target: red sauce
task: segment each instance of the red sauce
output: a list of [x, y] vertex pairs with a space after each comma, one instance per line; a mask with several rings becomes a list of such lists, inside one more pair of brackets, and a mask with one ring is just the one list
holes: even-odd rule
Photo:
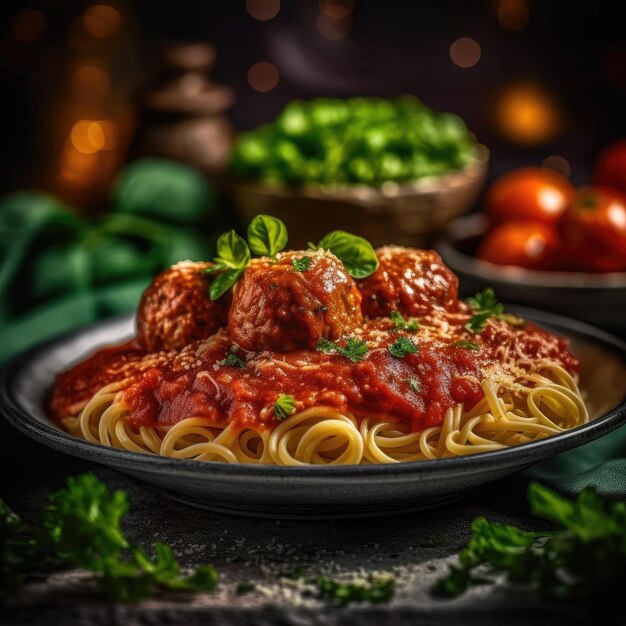
[[[245, 362], [245, 367], [226, 366], [221, 362], [230, 351], [232, 342], [226, 329], [219, 331], [207, 343], [193, 342], [178, 352], [143, 354], [135, 343], [98, 352], [88, 360], [60, 376], [52, 395], [51, 412], [57, 418], [76, 413], [101, 386], [128, 377], [132, 382], [122, 396], [131, 409], [130, 421], [136, 425], [174, 424], [190, 416], [206, 417], [213, 420], [227, 420], [243, 425], [274, 424], [273, 406], [280, 394], [294, 395], [298, 411], [313, 405], [326, 405], [364, 417], [369, 416], [410, 423], [415, 431], [441, 423], [446, 410], [461, 401], [468, 409], [483, 397], [479, 382], [486, 368], [501, 360], [504, 352], [516, 358], [548, 358], [575, 372], [579, 363], [567, 350], [567, 340], [551, 335], [529, 323], [523, 328], [515, 328], [503, 322], [492, 320], [480, 335], [472, 335], [462, 328], [470, 314], [431, 313], [417, 333], [398, 332], [389, 318], [380, 318], [366, 323], [355, 330], [353, 335], [366, 341], [370, 350], [363, 360], [355, 363], [336, 353], [327, 354], [313, 350], [255, 353], [237, 349], [237, 355]], [[419, 350], [402, 358], [393, 357], [388, 349], [402, 335], [415, 341]], [[452, 345], [462, 339], [480, 343], [479, 351]], [[441, 321], [448, 325], [447, 337], [436, 331]]]

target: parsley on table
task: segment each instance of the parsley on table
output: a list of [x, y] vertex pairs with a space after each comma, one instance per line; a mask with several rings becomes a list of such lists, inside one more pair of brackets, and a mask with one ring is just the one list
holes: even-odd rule
[[292, 264], [296, 272], [303, 272], [309, 269], [312, 260], [310, 256], [304, 256], [297, 259], [293, 259]]
[[394, 343], [388, 346], [388, 350], [393, 357], [398, 358], [403, 358], [409, 354], [417, 353], [419, 347], [412, 341], [406, 337], [398, 337]]
[[[99, 589], [113, 600], [132, 601], [148, 596], [158, 588], [183, 591], [212, 590], [217, 584], [218, 576], [212, 565], [199, 566], [190, 576], [183, 576], [170, 546], [158, 542], [155, 548], [156, 558], [152, 559], [139, 547], [130, 543], [121, 530], [120, 523], [128, 508], [126, 492], [120, 491], [111, 492], [95, 475], [89, 473], [68, 479], [65, 487], [49, 496], [42, 528], [26, 528], [4, 502], [0, 501], [0, 533], [2, 559], [1, 574], [3, 579], [12, 580], [13, 595], [26, 578], [25, 573], [41, 568], [43, 562], [78, 567], [94, 572]], [[8, 600], [10, 588], [3, 586], [2, 600]], [[21, 538], [17, 543], [15, 531], [19, 531]]]
[[344, 346], [341, 346], [337, 343], [324, 338], [320, 338], [316, 346], [316, 350], [322, 352], [327, 353], [336, 352], [354, 362], [361, 361], [369, 351], [366, 342], [351, 336], [347, 340]]
[[381, 603], [388, 602], [392, 599], [395, 589], [395, 582], [393, 578], [376, 576], [370, 575], [364, 582], [338, 582], [321, 575], [317, 577], [318, 597], [331, 601], [335, 604], [342, 606], [354, 602], [362, 602]]
[[291, 415], [295, 412], [295, 399], [293, 395], [281, 394], [276, 401], [274, 405], [274, 411], [277, 418], [281, 419], [285, 419]]
[[533, 514], [554, 524], [557, 529], [540, 532], [528, 532], [512, 526], [477, 517], [472, 524], [472, 537], [459, 556], [459, 564], [451, 567], [449, 574], [439, 581], [437, 590], [448, 595], [458, 595], [473, 585], [493, 581], [493, 576], [504, 575], [508, 582], [529, 587], [548, 600], [565, 601], [609, 600], [621, 597], [625, 580], [626, 562], [626, 503], [605, 504], [593, 489], [586, 489], [573, 501], [561, 496], [542, 485], [534, 483], [529, 486], [528, 496]]
[[253, 591], [256, 589], [256, 585], [251, 582], [242, 582], [237, 585], [236, 590], [236, 595], [244, 595]]
[[451, 344], [455, 347], [470, 350], [477, 351], [481, 349], [481, 347], [479, 343], [468, 340], [461, 340]]
[[395, 310], [391, 312], [390, 316], [395, 325], [396, 329], [411, 332], [416, 332], [419, 330], [420, 326], [418, 321], [412, 318], [406, 321], [399, 311]]

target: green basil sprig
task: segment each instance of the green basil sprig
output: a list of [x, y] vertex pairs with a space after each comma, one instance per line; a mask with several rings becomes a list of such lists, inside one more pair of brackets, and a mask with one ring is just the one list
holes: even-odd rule
[[279, 252], [285, 248], [288, 240], [287, 228], [282, 220], [268, 215], [258, 214], [250, 223], [247, 229], [247, 237], [250, 248], [255, 255], [274, 257]]
[[223, 271], [211, 282], [209, 293], [211, 300], [216, 300], [235, 284], [249, 263], [251, 258], [250, 250], [245, 240], [237, 234], [233, 229], [219, 237], [217, 243], [217, 257], [214, 258], [215, 265], [204, 271], [208, 273]]
[[333, 253], [342, 263], [349, 274], [356, 279], [362, 279], [372, 274], [378, 267], [379, 263], [374, 250], [370, 242], [359, 236], [340, 230], [336, 230], [329, 233], [321, 239], [317, 246], [309, 243], [309, 247], [313, 249], [326, 249]]

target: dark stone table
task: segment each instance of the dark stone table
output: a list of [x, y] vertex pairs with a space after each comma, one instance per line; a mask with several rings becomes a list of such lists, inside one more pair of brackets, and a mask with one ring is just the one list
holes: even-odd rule
[[[93, 469], [110, 487], [128, 490], [131, 507], [123, 525], [129, 537], [148, 550], [158, 540], [171, 544], [183, 567], [212, 562], [221, 574], [218, 588], [211, 593], [161, 595], [134, 605], [111, 604], [95, 594], [86, 573], [78, 571], [59, 572], [24, 589], [18, 603], [0, 612], [0, 625], [28, 624], [39, 626], [119, 625], [123, 626], [210, 625], [347, 625], [356, 626], [444, 624], [483, 625], [496, 624], [517, 625], [588, 624], [597, 607], [583, 608], [539, 604], [531, 595], [502, 586], [479, 587], [454, 600], [435, 599], [429, 592], [435, 580], [445, 571], [469, 537], [471, 520], [478, 514], [532, 528], [539, 523], [529, 516], [525, 499], [526, 481], [518, 475], [471, 493], [466, 500], [439, 509], [386, 518], [333, 521], [283, 521], [233, 517], [187, 507], [122, 474], [58, 454], [29, 441], [2, 423], [0, 429], [5, 459], [1, 494], [26, 521], [37, 521], [49, 491], [62, 486], [65, 476]], [[336, 607], [303, 593], [307, 584], [280, 575], [301, 566], [307, 575], [327, 574], [336, 578], [376, 572], [392, 574], [396, 580], [396, 595], [389, 604]], [[235, 593], [240, 582], [254, 582], [255, 590], [244, 595]]]

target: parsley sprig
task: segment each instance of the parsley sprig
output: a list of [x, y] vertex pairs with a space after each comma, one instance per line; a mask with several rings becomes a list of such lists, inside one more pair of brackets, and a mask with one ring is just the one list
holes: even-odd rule
[[330, 353], [335, 352], [347, 358], [354, 363], [362, 360], [367, 354], [369, 350], [365, 341], [350, 336], [343, 347], [335, 342], [324, 338], [320, 338], [317, 343], [316, 348], [317, 351], [325, 353]]
[[474, 314], [465, 327], [469, 331], [476, 334], [482, 332], [485, 328], [489, 319], [494, 318], [499, 319], [513, 326], [523, 326], [525, 322], [523, 319], [511, 314], [504, 314], [504, 307], [497, 299], [494, 291], [491, 287], [487, 287], [483, 291], [478, 293], [473, 297], [468, 298], [468, 302], [474, 310]]
[[479, 343], [468, 340], [459, 340], [452, 344], [453, 347], [465, 349], [474, 351], [478, 351], [481, 349], [481, 345]]
[[528, 496], [533, 514], [554, 524], [557, 529], [540, 532], [527, 532], [513, 526], [487, 520], [483, 517], [476, 518], [472, 525], [473, 534], [468, 544], [459, 554], [459, 564], [452, 567], [448, 575], [440, 581], [437, 590], [449, 595], [458, 595], [474, 584], [493, 582], [494, 576], [504, 574], [509, 583], [528, 586], [545, 599], [556, 601], [611, 601], [622, 596], [626, 567], [626, 503], [605, 504], [593, 489], [586, 489], [573, 501], [563, 497], [540, 484], [532, 483], [529, 487]]
[[311, 256], [304, 256], [299, 258], [292, 260], [292, 264], [296, 272], [304, 272], [308, 270], [311, 264]]
[[120, 524], [128, 508], [127, 494], [122, 491], [111, 492], [95, 475], [89, 473], [68, 479], [65, 487], [49, 496], [42, 528], [28, 528], [0, 499], [0, 528], [2, 593], [1, 598], [7, 601], [33, 570], [41, 568], [42, 563], [78, 567], [95, 572], [98, 588], [115, 601], [132, 601], [148, 596], [158, 588], [180, 591], [213, 590], [217, 584], [218, 576], [212, 565], [202, 565], [189, 576], [182, 575], [171, 547], [160, 542], [156, 544], [154, 560], [139, 547], [131, 543], [123, 533]]
[[230, 366], [231, 367], [244, 368], [246, 364], [244, 360], [242, 359], [236, 354], [237, 346], [233, 345], [230, 349], [229, 353], [222, 360], [218, 361], [218, 365]]
[[391, 312], [390, 316], [395, 325], [396, 329], [405, 331], [410, 332], [417, 332], [420, 327], [419, 323], [416, 319], [410, 318], [406, 321], [399, 311], [395, 310]]
[[408, 338], [403, 336], [397, 338], [394, 343], [388, 346], [388, 350], [393, 357], [398, 358], [403, 358], [408, 355], [416, 353], [418, 350], [418, 346], [412, 341]]

